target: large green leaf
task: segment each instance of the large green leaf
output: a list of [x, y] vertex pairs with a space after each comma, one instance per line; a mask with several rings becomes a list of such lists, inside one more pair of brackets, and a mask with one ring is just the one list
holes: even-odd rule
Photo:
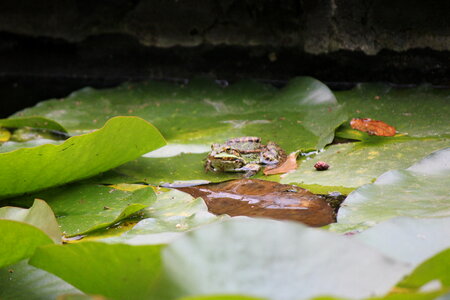
[[302, 224], [261, 219], [257, 220], [246, 218], [233, 218], [227, 221], [213, 224], [188, 233], [168, 246], [163, 252], [164, 262], [171, 278], [177, 286], [181, 287], [184, 295], [231, 294], [240, 294], [273, 299], [301, 299], [326, 294], [352, 298], [360, 298], [372, 295], [383, 295], [411, 268], [389, 258], [362, 244], [323, 230], [308, 228]]
[[86, 293], [102, 295], [112, 299], [157, 299], [164, 299], [154, 295], [155, 286], [159, 281], [162, 271], [161, 246], [132, 246], [120, 244], [109, 244], [89, 242], [59, 246], [40, 247], [30, 260], [30, 264], [54, 274]]
[[342, 204], [337, 216], [338, 226], [341, 224], [351, 224], [365, 226], [369, 226], [381, 221], [397, 216], [424, 217], [446, 217], [450, 216], [450, 189], [448, 183], [450, 179], [450, 147], [433, 153], [407, 169], [390, 171], [385, 173], [381, 176], [372, 184], [365, 185], [352, 192]]
[[237, 83], [224, 89], [212, 81], [196, 80], [185, 86], [156, 82], [123, 85], [117, 88], [103, 90], [85, 89], [74, 93], [66, 99], [46, 101], [35, 107], [20, 112], [17, 116], [41, 115], [58, 121], [71, 131], [76, 132], [96, 128], [109, 117], [116, 115], [136, 115], [152, 122], [170, 142], [183, 144], [194, 143], [208, 146], [213, 142], [222, 142], [228, 138], [247, 135], [260, 136], [266, 141], [273, 140], [289, 151], [300, 149], [321, 148], [333, 140], [334, 129], [348, 118], [337, 103], [333, 94], [325, 85], [314, 79], [307, 77], [293, 79], [285, 89], [278, 90], [268, 85], [259, 84], [251, 81]]
[[61, 243], [61, 231], [57, 222], [54, 214], [52, 210], [45, 201], [39, 199], [35, 199], [32, 205], [29, 209], [25, 209], [17, 207], [4, 207], [0, 208], [0, 219], [6, 219], [13, 220], [25, 223], [32, 225], [41, 230], [45, 233], [56, 243]]
[[156, 128], [142, 119], [134, 117], [117, 117], [108, 121], [103, 128], [91, 133], [70, 138], [60, 145], [44, 145], [32, 148], [25, 148], [10, 152], [0, 154], [0, 164], [2, 171], [0, 175], [0, 197], [16, 195], [66, 183], [100, 173], [136, 158], [145, 153], [165, 145], [165, 141]]
[[5, 300], [43, 300], [54, 299], [63, 294], [76, 294], [80, 295], [81, 292], [54, 275], [44, 271], [28, 265], [27, 260], [22, 260], [21, 262], [7, 267], [0, 270], [0, 299]]
[[0, 268], [19, 261], [32, 255], [37, 246], [52, 243], [61, 243], [61, 232], [50, 207], [43, 200], [36, 200], [30, 209], [25, 209], [14, 207], [4, 207], [0, 208]]
[[125, 191], [112, 187], [94, 184], [88, 181], [64, 186], [39, 192], [35, 194], [23, 196], [19, 198], [10, 200], [10, 202], [16, 205], [27, 205], [32, 199], [37, 198], [45, 199], [56, 214], [58, 222], [66, 236], [80, 235], [92, 231], [110, 226], [130, 216], [152, 204], [156, 198], [154, 191], [151, 187], [146, 187], [132, 191]]
[[149, 244], [159, 244], [168, 243], [182, 235], [186, 231], [223, 219], [226, 216], [218, 217], [208, 212], [208, 209], [204, 201], [200, 198], [195, 199], [186, 193], [175, 190], [159, 191], [157, 195], [157, 201], [148, 208], [144, 210], [146, 218], [138, 223], [130, 230], [118, 237], [114, 237], [101, 240], [104, 242], [120, 242], [134, 245]]
[[23, 259], [31, 256], [39, 245], [52, 244], [53, 242], [49, 236], [39, 229], [31, 225], [13, 220], [0, 219], [0, 232], [2, 233], [0, 236], [0, 268], [17, 262]]

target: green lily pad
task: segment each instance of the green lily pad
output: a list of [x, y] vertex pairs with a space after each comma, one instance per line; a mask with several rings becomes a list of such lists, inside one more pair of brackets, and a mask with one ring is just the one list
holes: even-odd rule
[[450, 218], [424, 218], [396, 217], [380, 223], [368, 229], [361, 233], [351, 236], [353, 238], [368, 245], [397, 260], [417, 266], [424, 261], [441, 251], [450, 247]]
[[387, 293], [392, 286], [410, 270], [408, 266], [384, 256], [377, 251], [345, 237], [321, 230], [309, 228], [301, 224], [260, 219], [234, 218], [227, 221], [213, 224], [188, 233], [168, 246], [163, 253], [164, 262], [169, 276], [176, 286], [180, 287], [185, 296], [216, 294], [241, 294], [272, 299], [302, 299], [325, 294], [353, 298], [359, 298]]
[[37, 246], [54, 243], [61, 243], [61, 234], [53, 212], [43, 200], [36, 200], [30, 209], [25, 209], [13, 207], [4, 207], [0, 208], [0, 236], [0, 268], [17, 262], [32, 255]]
[[13, 220], [25, 223], [32, 225], [41, 230], [45, 233], [56, 243], [61, 243], [61, 231], [57, 222], [54, 214], [52, 210], [45, 201], [39, 199], [35, 199], [33, 205], [28, 209], [21, 208], [17, 207], [4, 207], [0, 208], [0, 219], [4, 219]]
[[0, 268], [17, 262], [32, 255], [38, 246], [48, 244], [52, 244], [53, 242], [49, 236], [39, 229], [31, 225], [13, 220], [0, 219], [0, 230], [2, 233], [0, 236], [0, 244], [2, 245], [0, 248]]
[[183, 181], [206, 180], [206, 182], [216, 182], [234, 179], [238, 177], [242, 177], [242, 173], [206, 172], [204, 166], [205, 160], [207, 153], [183, 153], [170, 157], [141, 157], [112, 170], [106, 174], [106, 179], [102, 179], [103, 183], [113, 176], [125, 176], [119, 180], [130, 182], [142, 182], [154, 184], [172, 183], [176, 181]]
[[397, 285], [401, 287], [413, 289], [417, 289], [430, 282], [434, 280], [438, 280], [443, 287], [450, 288], [450, 274], [449, 270], [450, 266], [450, 248], [449, 248], [441, 252], [430, 258], [415, 269], [415, 270]]
[[[418, 161], [425, 156], [437, 150], [450, 146], [450, 139], [438, 139], [425, 141], [417, 140], [412, 140], [407, 142], [375, 144], [355, 143], [340, 144], [327, 147], [324, 151], [309, 159], [301, 162], [300, 166], [296, 171], [282, 176], [280, 182], [287, 184], [296, 184], [307, 188], [314, 192], [323, 193], [335, 191], [339, 191], [345, 194], [349, 191], [365, 184], [371, 183], [380, 175], [390, 170], [395, 169], [405, 168]], [[326, 161], [331, 167], [326, 171], [316, 171], [314, 164], [318, 161]]]
[[56, 122], [50, 119], [48, 119], [43, 117], [31, 116], [29, 117], [25, 117], [21, 118], [19, 117], [4, 119], [0, 119], [0, 127], [15, 128], [25, 127], [29, 127], [37, 129], [42, 129], [53, 130], [61, 132], [66, 133], [67, 131], [63, 126]]
[[59, 185], [100, 173], [136, 158], [145, 153], [165, 145], [165, 141], [158, 131], [149, 123], [139, 118], [133, 117], [117, 117], [108, 121], [103, 128], [91, 133], [70, 138], [60, 145], [44, 145], [33, 148], [25, 148], [6, 153], [0, 153], [0, 164], [2, 171], [0, 175], [0, 198], [24, 193]]
[[325, 85], [314, 79], [307, 77], [293, 79], [284, 89], [278, 90], [270, 86], [249, 81], [236, 83], [224, 89], [212, 81], [202, 80], [194, 80], [186, 86], [157, 82], [152, 82], [137, 84], [126, 84], [114, 89], [96, 90], [88, 88], [74, 93], [66, 99], [45, 101], [38, 106], [19, 112], [17, 116], [40, 115], [59, 121], [72, 132], [86, 131], [95, 128], [109, 117], [117, 115], [136, 115], [149, 121], [159, 128], [169, 142], [181, 144], [201, 144], [207, 146], [214, 142], [221, 142], [232, 137], [249, 135], [262, 137], [264, 141], [273, 140], [289, 151], [300, 149], [321, 148], [332, 141], [335, 129], [348, 118], [332, 93]]
[[85, 234], [92, 231], [110, 226], [124, 219], [149, 206], [155, 201], [156, 197], [152, 188], [148, 187], [131, 191], [124, 191], [111, 187], [95, 184], [88, 182], [82, 182], [47, 190], [36, 194], [25, 196], [11, 200], [9, 201], [16, 205], [27, 205], [31, 199], [38, 198], [45, 199], [57, 216], [57, 220], [66, 236], [71, 236]]
[[448, 125], [448, 116], [450, 113], [450, 108], [448, 100], [448, 90], [442, 89], [436, 89], [429, 86], [424, 86], [412, 88], [394, 88], [386, 84], [361, 84], [352, 90], [337, 92], [336, 95], [340, 103], [344, 103], [350, 118], [370, 118], [382, 121], [393, 126], [401, 133], [416, 137], [450, 137], [450, 128]]
[[47, 272], [28, 265], [27, 260], [23, 260], [18, 263], [7, 267], [0, 270], [0, 299], [5, 300], [43, 300], [54, 299], [63, 294], [81, 294], [81, 292], [59, 278]]
[[216, 221], [223, 220], [225, 216], [218, 217], [208, 212], [208, 209], [204, 201], [200, 198], [192, 198], [189, 194], [175, 190], [163, 191], [158, 192], [156, 201], [148, 208], [144, 210], [146, 218], [138, 223], [130, 230], [118, 237], [114, 237], [102, 240], [103, 242], [118, 243], [116, 242], [131, 244], [131, 245], [158, 244], [168, 243], [179, 237], [185, 232]]
[[[386, 137], [375, 137], [356, 131], [347, 132], [349, 127], [348, 123], [337, 130], [337, 136], [366, 141], [358, 143], [333, 145], [309, 160], [304, 161], [295, 172], [282, 176], [281, 183], [290, 183], [299, 185], [318, 193], [325, 193], [335, 191], [339, 191], [345, 194], [350, 190], [371, 182], [383, 173], [393, 169], [405, 168], [434, 151], [450, 146], [450, 126], [448, 126], [448, 117], [450, 110], [447, 91], [429, 87], [407, 88], [393, 88], [389, 85], [379, 84], [363, 84], [354, 89], [335, 93], [340, 103], [344, 104], [350, 118], [370, 118], [380, 120], [396, 127], [397, 131], [406, 136]], [[313, 166], [318, 160], [327, 162], [331, 168], [324, 172], [317, 172]]]
[[[403, 290], [397, 293], [393, 292], [386, 295], [382, 297], [373, 297], [363, 299], [365, 300], [438, 300], [436, 299], [444, 300], [448, 298], [438, 298], [441, 296], [446, 295], [446, 291], [423, 292], [411, 291], [405, 291]], [[339, 298], [327, 296], [321, 297], [316, 297], [310, 300], [348, 300], [350, 299]]]
[[87, 294], [101, 295], [113, 299], [129, 299], [131, 294], [133, 299], [163, 299], [154, 294], [155, 287], [158, 283], [162, 272], [162, 263], [160, 253], [163, 246], [132, 246], [120, 244], [110, 244], [89, 242], [51, 247], [39, 247], [35, 254], [30, 260], [30, 264], [54, 274]]
[[259, 298], [247, 296], [237, 295], [212, 295], [208, 296], [200, 296], [184, 297], [177, 300], [265, 300], [268, 298]]
[[349, 224], [370, 226], [378, 222], [397, 216], [424, 217], [446, 217], [450, 216], [450, 189], [448, 183], [450, 179], [450, 147], [436, 152], [435, 152], [408, 168], [403, 170], [396, 170], [387, 172], [382, 175], [372, 184], [365, 185], [352, 192], [342, 204], [337, 216], [338, 224]]

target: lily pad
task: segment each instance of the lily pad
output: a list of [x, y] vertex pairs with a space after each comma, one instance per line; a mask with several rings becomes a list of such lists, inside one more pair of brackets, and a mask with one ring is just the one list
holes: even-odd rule
[[395, 127], [398, 132], [415, 137], [450, 137], [450, 128], [448, 125], [448, 116], [450, 113], [450, 108], [448, 96], [448, 90], [432, 88], [431, 86], [424, 86], [412, 88], [394, 88], [387, 84], [371, 84], [360, 84], [354, 89], [347, 91], [336, 92], [336, 96], [340, 103], [344, 103], [350, 118], [371, 118], [376, 120], [380, 120]]
[[330, 90], [322, 83], [309, 77], [295, 78], [284, 89], [278, 90], [270, 86], [249, 81], [236, 83], [224, 89], [212, 81], [202, 80], [194, 80], [185, 86], [158, 82], [152, 82], [137, 84], [125, 84], [115, 89], [96, 90], [88, 88], [74, 93], [65, 99], [42, 102], [40, 105], [20, 112], [16, 116], [42, 115], [58, 121], [72, 132], [86, 131], [95, 128], [113, 115], [133, 115], [141, 117], [153, 123], [171, 143], [209, 145], [214, 142], [222, 142], [227, 139], [238, 136], [261, 136], [265, 142], [269, 140], [275, 141], [289, 152], [299, 149], [321, 148], [332, 141], [335, 129], [348, 118]]
[[0, 268], [17, 262], [32, 255], [36, 247], [47, 244], [56, 243], [61, 243], [61, 234], [53, 212], [43, 200], [36, 200], [30, 209], [24, 209], [13, 207], [4, 207], [0, 208], [0, 232], [2, 232], [0, 238]]
[[114, 237], [102, 240], [103, 242], [116, 243], [126, 243], [132, 245], [136, 245], [163, 244], [168, 243], [181, 236], [184, 232], [218, 221], [223, 220], [227, 216], [216, 216], [208, 212], [208, 208], [201, 198], [193, 198], [188, 194], [175, 190], [169, 190], [167, 191], [159, 191], [157, 194], [157, 199], [151, 206], [144, 210], [146, 218], [138, 223], [130, 230], [118, 237]]
[[351, 237], [370, 246], [379, 250], [384, 254], [393, 258], [396, 260], [411, 264], [416, 266], [441, 251], [450, 247], [450, 217], [444, 218], [423, 218], [397, 217], [380, 223], [368, 229], [361, 233], [353, 235]]
[[438, 280], [442, 287], [450, 288], [450, 274], [449, 270], [450, 266], [450, 248], [449, 248], [441, 252], [430, 258], [415, 269], [415, 270], [397, 285], [401, 287], [417, 289], [430, 282], [434, 280]]
[[88, 181], [64, 186], [44, 191], [39, 193], [10, 200], [10, 202], [16, 205], [27, 205], [31, 199], [38, 198], [45, 199], [57, 216], [57, 220], [66, 236], [71, 236], [85, 234], [92, 231], [110, 226], [130, 216], [152, 204], [156, 198], [154, 191], [151, 187], [146, 187], [132, 191], [125, 191], [111, 187], [95, 184]]
[[29, 224], [11, 220], [0, 219], [0, 230], [2, 233], [0, 236], [0, 244], [2, 245], [0, 248], [0, 268], [17, 262], [32, 255], [38, 246], [48, 244], [52, 244], [53, 242], [49, 236], [39, 229]]
[[147, 122], [139, 118], [133, 117], [117, 117], [108, 121], [103, 128], [91, 133], [70, 138], [60, 145], [52, 145], [48, 144], [32, 148], [25, 148], [5, 153], [0, 153], [0, 164], [2, 171], [0, 175], [0, 197], [11, 196], [59, 185], [100, 173], [136, 158], [145, 153], [165, 145], [165, 141], [157, 129]]
[[[293, 172], [282, 176], [280, 182], [282, 183], [299, 185], [319, 193], [323, 193], [337, 191], [347, 194], [348, 191], [372, 182], [380, 175], [390, 170], [395, 169], [405, 168], [418, 161], [425, 156], [450, 145], [450, 139], [438, 139], [425, 141], [417, 140], [412, 140], [407, 142], [375, 144], [355, 143], [340, 144], [327, 147], [324, 151], [306, 160], [302, 161], [299, 168]], [[327, 171], [316, 171], [314, 164], [318, 161], [325, 161], [331, 166]], [[316, 188], [312, 185], [318, 185]]]
[[45, 233], [56, 243], [61, 243], [61, 231], [57, 222], [54, 214], [52, 210], [44, 200], [36, 199], [31, 207], [27, 209], [16, 207], [4, 207], [0, 208], [0, 219], [4, 219], [13, 220], [25, 223], [32, 225], [41, 230]]
[[184, 297], [177, 300], [267, 300], [267, 298], [259, 298], [247, 296], [235, 295], [212, 295], [208, 296], [200, 296]]
[[159, 281], [162, 271], [161, 250], [163, 246], [132, 246], [120, 244], [110, 244], [91, 242], [80, 243], [53, 247], [40, 247], [30, 260], [30, 264], [54, 274], [87, 294], [101, 295], [111, 299], [129, 299], [131, 294], [133, 299], [163, 299], [154, 294], [155, 286]]
[[233, 218], [227, 221], [215, 224], [190, 232], [167, 247], [164, 251], [164, 260], [169, 276], [182, 291], [185, 296], [216, 294], [241, 294], [272, 299], [303, 299], [326, 294], [351, 298], [358, 298], [384, 294], [411, 269], [406, 265], [391, 259], [370, 248], [348, 238], [318, 229], [308, 228], [300, 224], [261, 219], [257, 220], [245, 218]]
[[59, 278], [49, 273], [34, 267], [28, 265], [27, 260], [23, 260], [18, 263], [7, 267], [0, 270], [0, 299], [5, 300], [42, 300], [55, 299], [63, 294], [74, 294], [81, 295], [81, 292]]
[[369, 226], [381, 221], [397, 216], [424, 217], [446, 217], [450, 216], [450, 191], [448, 183], [450, 180], [450, 147], [436, 152], [435, 152], [408, 168], [403, 170], [397, 170], [386, 172], [381, 176], [372, 184], [365, 185], [359, 188], [350, 194], [343, 203], [338, 213], [337, 219], [339, 224], [357, 224]]
[[[108, 173], [106, 178], [116, 176], [125, 177], [119, 179], [125, 182], [141, 182], [153, 184], [157, 184], [172, 183], [176, 181], [185, 181], [204, 180], [216, 182], [233, 179], [243, 175], [235, 173], [213, 172], [206, 173], [204, 166], [205, 159], [207, 155], [206, 153], [197, 154], [195, 153], [184, 153], [170, 157], [141, 157], [112, 170]], [[104, 178], [100, 181], [106, 182]]]
[[21, 117], [23, 118], [18, 117], [14, 118], [0, 119], [0, 127], [15, 128], [25, 127], [29, 127], [37, 129], [44, 129], [57, 131], [67, 133], [67, 130], [61, 125], [55, 121], [43, 117], [33, 116], [28, 117]]

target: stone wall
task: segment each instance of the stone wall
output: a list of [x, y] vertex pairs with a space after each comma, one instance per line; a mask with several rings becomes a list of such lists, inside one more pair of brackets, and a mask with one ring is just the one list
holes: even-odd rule
[[80, 0], [49, 0], [45, 1], [17, 0], [17, 1], [0, 1], [0, 31], [36, 37], [60, 38], [70, 42], [79, 42], [90, 36], [113, 33], [130, 35], [146, 46], [160, 47], [214, 45], [291, 47], [310, 54], [320, 54], [343, 50], [361, 51], [372, 56], [383, 49], [398, 51], [421, 48], [428, 48], [439, 51], [450, 50], [450, 1], [446, 0], [425, 1], [409, 0], [273, 0], [266, 1], [250, 0], [120, 0], [102, 1]]

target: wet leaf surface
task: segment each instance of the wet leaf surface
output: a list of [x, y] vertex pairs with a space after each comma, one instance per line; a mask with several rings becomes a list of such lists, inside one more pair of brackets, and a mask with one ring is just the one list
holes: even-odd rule
[[27, 260], [23, 260], [18, 263], [9, 266], [5, 268], [0, 269], [0, 299], [5, 300], [42, 300], [55, 299], [62, 294], [81, 294], [81, 292], [59, 278], [49, 273], [29, 265], [28, 266]]
[[295, 186], [279, 184], [275, 182], [253, 179], [241, 179], [221, 183], [180, 188], [178, 189], [190, 194], [194, 197], [202, 197], [205, 201], [208, 207], [209, 211], [215, 214], [227, 214], [231, 216], [241, 216], [264, 217], [276, 219], [298, 221], [311, 226], [322, 226], [327, 225], [335, 221], [334, 211], [328, 203], [322, 197], [315, 195], [304, 189]]
[[134, 159], [147, 152], [164, 145], [165, 141], [156, 128], [142, 119], [134, 117], [117, 117], [107, 122], [102, 129], [83, 135], [70, 138], [60, 145], [44, 145], [32, 148], [25, 148], [10, 152], [0, 154], [0, 164], [2, 168], [0, 175], [0, 197], [11, 196], [59, 185], [95, 175]]

